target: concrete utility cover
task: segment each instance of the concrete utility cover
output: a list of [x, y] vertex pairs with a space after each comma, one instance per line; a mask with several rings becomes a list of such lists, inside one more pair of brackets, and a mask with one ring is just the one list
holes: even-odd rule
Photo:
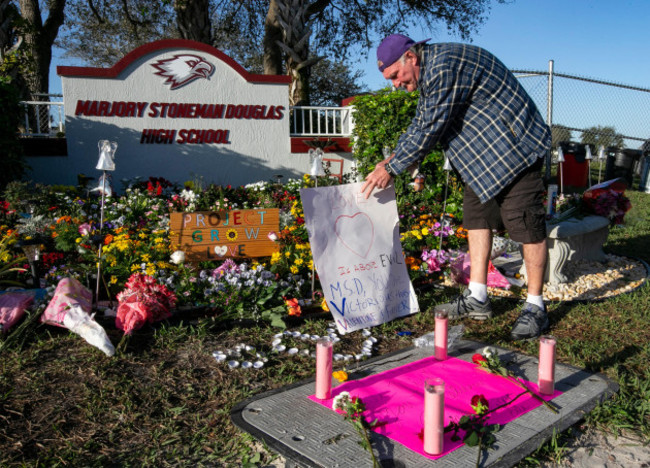
[[[349, 422], [345, 421], [341, 415], [307, 399], [315, 391], [313, 379], [259, 395], [236, 405], [231, 414], [232, 420], [238, 427], [264, 442], [287, 459], [286, 467], [343, 467], [371, 465], [370, 456], [358, 443], [359, 438]], [[561, 432], [580, 420], [599, 403], [618, 391], [618, 385], [601, 375], [596, 375], [571, 366], [557, 364], [556, 369], [556, 389], [564, 393], [553, 400], [560, 412], [556, 415], [542, 405], [502, 427], [496, 434], [497, 441], [493, 448], [482, 454], [481, 467], [507, 467], [512, 466], [533, 452], [556, 432]], [[437, 460], [430, 460], [381, 435], [372, 432], [372, 445], [383, 467], [445, 467], [476, 466], [477, 447], [464, 446]], [[351, 380], [360, 378], [397, 367], [433, 355], [433, 348], [410, 348], [375, 358], [361, 364], [358, 370], [352, 369]], [[511, 362], [520, 377], [532, 382], [536, 381], [538, 364], [537, 358], [498, 348], [502, 362]], [[450, 355], [471, 362], [471, 356], [482, 349], [486, 344], [463, 340], [451, 350]]]

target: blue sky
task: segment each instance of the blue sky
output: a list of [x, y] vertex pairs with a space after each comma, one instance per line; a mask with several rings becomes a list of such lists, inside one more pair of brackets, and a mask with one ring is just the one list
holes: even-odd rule
[[[650, 88], [650, 0], [509, 0], [504, 4], [493, 3], [487, 20], [477, 33], [472, 36], [471, 42], [488, 50], [501, 59], [510, 69], [529, 69], [547, 71], [549, 60], [553, 60], [555, 72], [584, 76], [641, 87]], [[376, 52], [374, 48], [358, 69], [365, 71], [363, 80], [372, 91], [382, 87], [387, 84], [376, 68]], [[408, 35], [417, 40], [431, 37], [433, 42], [461, 42], [460, 37], [447, 35], [446, 26], [442, 25], [436, 31], [424, 30], [419, 27], [412, 28]]]

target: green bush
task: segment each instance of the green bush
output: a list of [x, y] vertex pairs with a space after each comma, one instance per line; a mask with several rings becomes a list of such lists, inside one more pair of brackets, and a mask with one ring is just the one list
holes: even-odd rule
[[[357, 162], [357, 170], [364, 176], [371, 172], [377, 163], [384, 159], [383, 147], [394, 149], [400, 136], [404, 133], [415, 115], [418, 97], [418, 92], [392, 91], [388, 87], [372, 95], [366, 95], [355, 98], [353, 105], [355, 109], [354, 146], [353, 154]], [[437, 215], [441, 214], [447, 177], [449, 178], [448, 195], [445, 213], [454, 215], [458, 221], [462, 220], [462, 204], [463, 188], [462, 183], [453, 171], [448, 174], [443, 170], [444, 154], [441, 149], [436, 149], [423, 160], [420, 166], [420, 171], [425, 177], [425, 189], [416, 193], [411, 186], [412, 180], [410, 173], [402, 173], [394, 180], [400, 214], [406, 215], [413, 214], [425, 206], [427, 212]]]

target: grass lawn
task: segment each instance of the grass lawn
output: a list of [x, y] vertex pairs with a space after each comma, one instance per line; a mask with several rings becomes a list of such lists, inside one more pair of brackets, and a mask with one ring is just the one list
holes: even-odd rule
[[[253, 438], [235, 428], [228, 417], [234, 404], [255, 394], [313, 376], [315, 362], [307, 357], [269, 354], [269, 360], [262, 369], [231, 369], [216, 362], [211, 353], [243, 343], [268, 352], [276, 330], [253, 323], [237, 323], [225, 328], [203, 313], [180, 313], [168, 321], [136, 331], [118, 355], [109, 358], [67, 330], [32, 323], [21, 340], [0, 352], [0, 466], [264, 466], [274, 454], [254, 448]], [[621, 392], [588, 415], [584, 423], [609, 431], [626, 431], [643, 440], [650, 438], [650, 287], [647, 283], [634, 292], [598, 302], [580, 303], [555, 303], [550, 305], [551, 333], [558, 337], [557, 357], [561, 362], [605, 374], [619, 383]], [[650, 194], [627, 190], [634, 208], [626, 215], [626, 226], [612, 228], [604, 250], [650, 262]], [[510, 342], [510, 327], [518, 315], [519, 304], [510, 299], [493, 299], [494, 319], [484, 322], [465, 321], [466, 337], [531, 354], [537, 354], [537, 342]], [[380, 354], [410, 346], [412, 338], [433, 330], [433, 314], [425, 312], [375, 328]], [[289, 322], [290, 329], [312, 334], [324, 335], [330, 316], [322, 314]], [[419, 296], [421, 310], [447, 300], [457, 291], [433, 289]], [[364, 338], [359, 331], [343, 337], [336, 352], [358, 353]], [[112, 319], [97, 317], [115, 344], [121, 339], [121, 332], [114, 327]], [[552, 449], [540, 451], [536, 457], [553, 457]], [[413, 336], [399, 336], [397, 331], [410, 330]]]

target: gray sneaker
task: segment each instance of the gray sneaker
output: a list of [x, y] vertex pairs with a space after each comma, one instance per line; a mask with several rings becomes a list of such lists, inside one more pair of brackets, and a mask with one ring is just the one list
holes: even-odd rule
[[513, 326], [511, 333], [511, 338], [514, 340], [522, 340], [535, 338], [539, 337], [542, 333], [549, 328], [549, 321], [545, 306], [543, 309], [533, 304], [526, 302], [523, 307], [520, 315]]
[[485, 320], [492, 317], [492, 312], [489, 299], [484, 302], [481, 302], [470, 296], [470, 292], [467, 288], [463, 293], [449, 303], [439, 305], [434, 308], [434, 312], [446, 312], [450, 320], [469, 317], [475, 320]]

